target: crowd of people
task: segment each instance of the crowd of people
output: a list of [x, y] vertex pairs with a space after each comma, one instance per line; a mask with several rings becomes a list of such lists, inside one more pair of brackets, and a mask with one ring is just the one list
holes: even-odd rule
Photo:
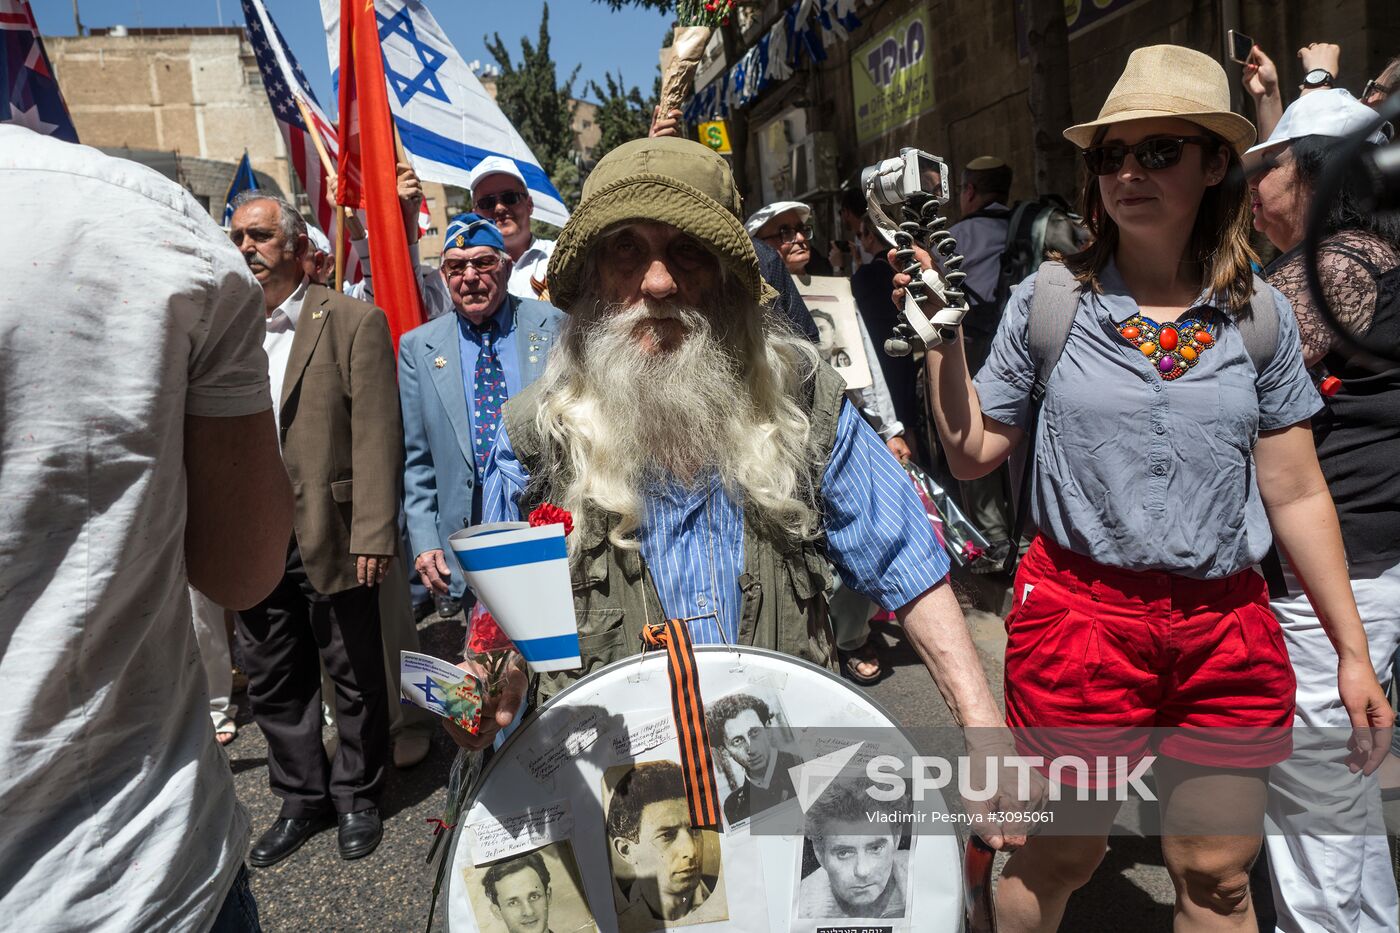
[[[1309, 86], [1284, 107], [1273, 63], [1256, 47], [1243, 73], [1258, 125], [1231, 110], [1227, 74], [1207, 55], [1173, 45], [1136, 49], [1096, 119], [1064, 130], [1088, 169], [1075, 230], [1019, 280], [1025, 251], [1007, 162], [982, 155], [960, 172], [956, 225], [970, 309], [959, 336], [914, 359], [884, 354], [907, 288], [857, 188], [840, 201], [841, 236], [818, 255], [811, 205], [785, 200], [746, 210], [724, 157], [684, 137], [675, 113], [599, 160], [557, 241], [531, 232], [531, 197], [513, 161], [484, 159], [471, 177], [472, 211], [451, 218], [437, 265], [417, 263], [420, 183], [400, 165], [400, 200], [427, 320], [394, 343], [369, 278], [335, 291], [329, 242], [288, 202], [261, 190], [240, 194], [226, 233], [183, 190], [135, 164], [12, 126], [0, 126], [0, 241], [9, 287], [0, 302], [0, 544], [6, 698], [0, 702], [0, 790], [9, 817], [0, 844], [0, 903], [20, 928], [258, 930], [247, 869], [274, 866], [333, 823], [342, 859], [364, 858], [382, 841], [379, 805], [389, 767], [412, 768], [426, 757], [435, 717], [397, 702], [399, 650], [417, 650], [415, 603], [476, 610], [447, 538], [465, 525], [522, 520], [544, 502], [566, 509], [582, 668], [531, 677], [517, 655], [475, 734], [447, 729], [472, 754], [584, 674], [640, 651], [647, 621], [686, 619], [694, 642], [764, 646], [870, 684], [882, 674], [870, 619], [894, 618], [979, 754], [1014, 754], [1038, 728], [1172, 728], [1119, 753], [1153, 755], [1178, 930], [1252, 929], [1250, 871], [1266, 838], [1280, 926], [1305, 931], [1395, 929], [1400, 909], [1381, 822], [1382, 787], [1400, 787], [1386, 694], [1400, 637], [1400, 370], [1361, 356], [1321, 315], [1306, 284], [1300, 247], [1310, 213], [1325, 210], [1321, 284], [1338, 322], [1390, 347], [1400, 345], [1400, 220], [1365, 208], [1358, 178], [1325, 206], [1312, 198], [1342, 139], [1361, 131], [1400, 81], [1398, 58], [1357, 98], [1332, 85], [1339, 49], [1304, 48]], [[949, 579], [950, 561], [902, 464], [918, 461], [948, 471], [998, 567], [1019, 552], [1005, 655], [1005, 714], [993, 696]], [[1118, 803], [1051, 801], [1093, 832], [1067, 837], [984, 823], [985, 842], [1011, 851], [995, 898], [1002, 933], [1057, 930], [1070, 894], [1094, 877]], [[711, 742], [738, 780], [726, 815], [793, 795], [764, 734], [772, 713], [751, 696], [711, 710]], [[236, 736], [228, 612], [280, 814], [252, 840], [221, 746]], [[821, 873], [800, 898], [823, 918], [845, 886], [837, 849], [868, 848], [886, 880], [862, 895], [898, 916], [915, 881], [887, 836], [852, 840], [819, 827], [810, 834]], [[676, 801], [679, 776], [638, 769], [606, 815], [615, 857], [642, 858], [635, 827]], [[532, 913], [551, 885], [543, 862], [488, 878], [496, 910]], [[1297, 765], [1293, 724], [1355, 729], [1349, 754]], [[849, 277], [854, 327], [802, 299], [814, 276]], [[1191, 827], [1201, 800], [1227, 803], [1253, 829], [1224, 836]], [[1007, 464], [1016, 455], [1030, 472], [1024, 544]], [[1299, 816], [1325, 806], [1351, 834], [1309, 834]], [[862, 357], [871, 378], [853, 389], [840, 373]], [[988, 810], [1038, 805], [1001, 788]], [[706, 892], [687, 891], [685, 911], [703, 915]], [[1279, 253], [1261, 266], [1252, 230]], [[334, 717], [338, 743], [322, 745], [324, 717]], [[676, 906], [635, 902], [637, 916]]]

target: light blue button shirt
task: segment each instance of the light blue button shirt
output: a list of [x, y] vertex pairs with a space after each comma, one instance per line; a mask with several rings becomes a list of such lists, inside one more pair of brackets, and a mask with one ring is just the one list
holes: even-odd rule
[[[946, 577], [950, 565], [909, 478], [877, 436], [848, 402], [842, 405], [833, 453], [824, 473], [822, 490], [825, 549], [847, 586], [892, 611], [906, 605]], [[641, 551], [668, 617], [691, 619], [692, 638], [698, 645], [737, 641], [740, 605], [739, 579], [743, 572], [744, 513], [715, 477], [690, 489], [673, 483], [658, 487], [648, 497], [640, 537]], [[519, 501], [529, 479], [502, 425], [484, 479], [483, 521], [521, 520]]]
[[[504, 373], [509, 397], [513, 397], [523, 390], [521, 379], [521, 368], [513, 336], [516, 324], [515, 307], [516, 299], [508, 295], [494, 315], [480, 326], [485, 327], [488, 322], [494, 323], [497, 331], [494, 341], [498, 359]], [[471, 438], [476, 436], [474, 387], [476, 367], [482, 348], [480, 331], [462, 316], [457, 315], [459, 350]]]
[[[1274, 355], [1257, 374], [1237, 326], [1203, 293], [1188, 316], [1207, 320], [1216, 342], [1201, 353], [1197, 365], [1175, 380], [1163, 380], [1150, 360], [1118, 333], [1121, 324], [1140, 310], [1112, 261], [1099, 276], [1103, 294], [1084, 290], [1062, 355], [1048, 381], [1037, 433], [1036, 462], [1030, 517], [1039, 530], [1061, 546], [1110, 567], [1170, 572], [1201, 579], [1222, 578], [1259, 563], [1273, 540], [1257, 486], [1253, 450], [1259, 431], [1283, 428], [1309, 419], [1323, 404], [1304, 367], [1295, 315], [1283, 296], [1270, 287], [1279, 319], [1279, 340]], [[1022, 429], [1027, 424], [1034, 367], [1026, 336], [1034, 282], [1033, 275], [1013, 290], [986, 363], [974, 380], [985, 416]]]

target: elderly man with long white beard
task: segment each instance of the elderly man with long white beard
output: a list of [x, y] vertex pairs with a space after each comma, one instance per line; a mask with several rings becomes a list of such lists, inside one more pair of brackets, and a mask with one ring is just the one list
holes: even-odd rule
[[[584, 186], [583, 199], [559, 237], [549, 268], [552, 299], [568, 313], [543, 376], [509, 402], [485, 474], [484, 521], [518, 520], [545, 501], [570, 511], [575, 525], [569, 543], [584, 672], [639, 651], [645, 623], [686, 618], [694, 642], [752, 645], [777, 650], [833, 670], [835, 653], [826, 609], [834, 571], [851, 587], [897, 613], [957, 720], [966, 727], [997, 727], [1002, 723], [947, 577], [949, 565], [910, 482], [886, 447], [845, 399], [843, 379], [817, 357], [816, 349], [767, 311], [774, 292], [761, 280], [754, 249], [740, 220], [739, 196], [725, 160], [702, 145], [673, 137], [625, 143], [601, 159]], [[479, 748], [520, 704], [524, 677], [514, 677], [480, 737], [462, 743]], [[543, 674], [536, 687], [540, 701], [556, 694], [580, 673]], [[999, 830], [983, 830], [992, 845], [1001, 845]]]

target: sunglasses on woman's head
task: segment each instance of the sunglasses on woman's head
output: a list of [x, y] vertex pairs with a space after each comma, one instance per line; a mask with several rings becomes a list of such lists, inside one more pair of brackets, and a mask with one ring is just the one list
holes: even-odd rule
[[1194, 143], [1204, 147], [1222, 145], [1219, 141], [1211, 137], [1199, 136], [1151, 136], [1133, 145], [1117, 142], [1094, 146], [1080, 151], [1090, 173], [1099, 176], [1113, 174], [1122, 168], [1128, 153], [1132, 153], [1138, 164], [1145, 170], [1154, 171], [1170, 168], [1180, 161], [1186, 144]]
[[512, 207], [524, 200], [527, 195], [522, 192], [508, 191], [497, 195], [483, 196], [475, 201], [475, 205], [480, 211], [488, 213], [494, 211], [498, 203], [508, 207]]

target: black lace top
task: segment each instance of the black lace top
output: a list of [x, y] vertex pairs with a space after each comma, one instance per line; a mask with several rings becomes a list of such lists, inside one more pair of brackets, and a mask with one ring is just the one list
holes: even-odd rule
[[[1298, 248], [1282, 255], [1270, 267], [1265, 277], [1291, 301], [1298, 319], [1303, 352], [1307, 364], [1340, 379], [1343, 385], [1313, 422], [1321, 465], [1336, 505], [1349, 558], [1353, 563], [1394, 562], [1400, 558], [1400, 366], [1363, 360], [1344, 347], [1317, 308], [1308, 288], [1302, 252]], [[1393, 357], [1400, 349], [1400, 249], [1368, 232], [1344, 231], [1326, 240], [1319, 255], [1319, 272], [1329, 307], [1348, 332], [1362, 337], [1370, 344], [1386, 346]]]

